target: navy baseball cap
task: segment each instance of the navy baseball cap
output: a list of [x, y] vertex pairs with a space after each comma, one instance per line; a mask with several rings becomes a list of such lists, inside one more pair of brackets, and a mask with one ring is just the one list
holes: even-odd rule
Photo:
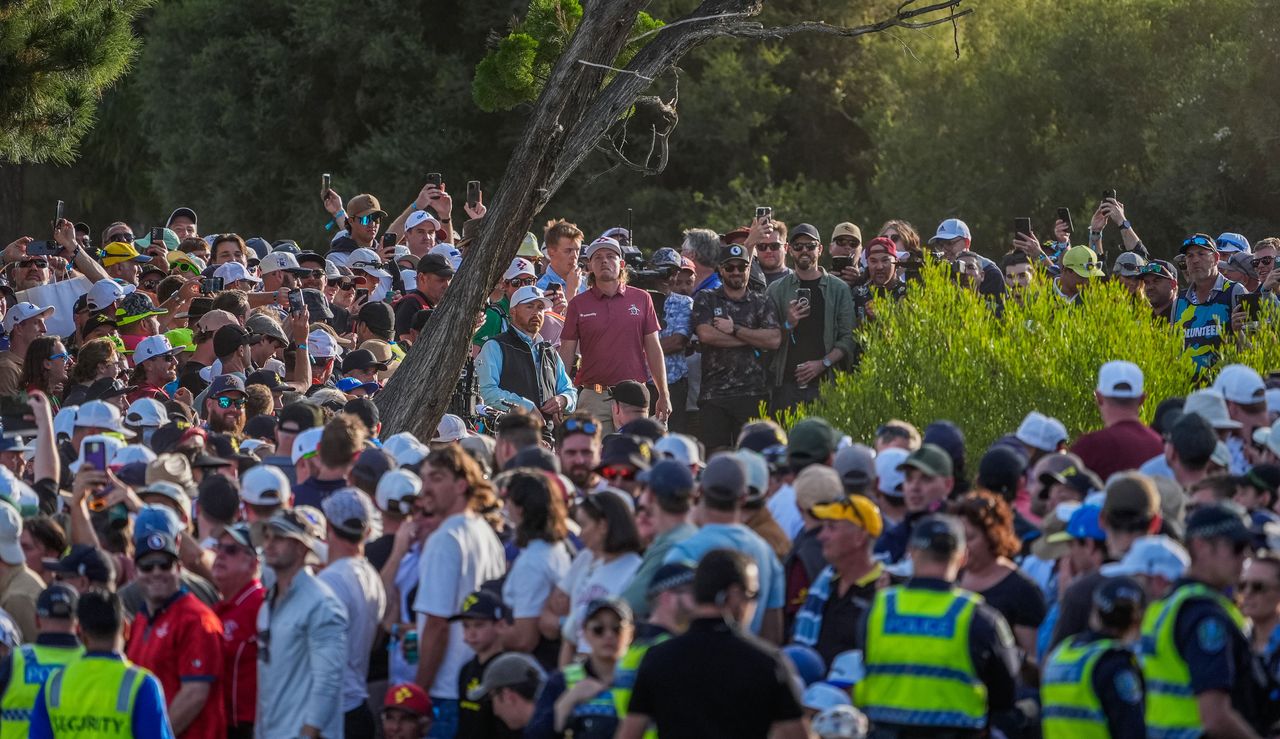
[[88, 544], [74, 544], [65, 556], [57, 560], [43, 560], [43, 566], [46, 571], [85, 577], [92, 583], [108, 583], [114, 578], [114, 567], [109, 555], [103, 550]]
[[215, 377], [205, 397], [214, 398], [229, 392], [237, 391], [243, 394], [245, 393], [245, 385], [238, 375], [230, 374], [224, 374]]
[[153, 531], [144, 536], [136, 537], [134, 561], [138, 561], [150, 554], [157, 552], [162, 552], [170, 555], [175, 559], [179, 557], [178, 547], [175, 538], [166, 532], [158, 531]]
[[694, 582], [695, 570], [689, 564], [682, 562], [675, 562], [661, 565], [653, 576], [646, 590], [646, 597], [651, 599], [663, 592], [679, 587], [690, 585]]
[[965, 547], [965, 532], [961, 523], [954, 516], [938, 514], [923, 517], [912, 530], [909, 541], [909, 548], [926, 551], [943, 556], [951, 556]]
[[42, 618], [71, 619], [75, 614], [78, 602], [78, 595], [75, 589], [67, 585], [59, 583], [54, 583], [41, 592], [36, 600], [36, 614]]
[[510, 615], [507, 609], [496, 594], [487, 590], [478, 590], [468, 595], [463, 601], [461, 611], [447, 619], [451, 622], [466, 619], [476, 619], [496, 621], [507, 619]]
[[691, 472], [687, 466], [672, 459], [665, 459], [658, 462], [648, 469], [641, 472], [637, 477], [637, 481], [648, 486], [655, 495], [663, 498], [688, 499], [692, 497], [695, 484]]

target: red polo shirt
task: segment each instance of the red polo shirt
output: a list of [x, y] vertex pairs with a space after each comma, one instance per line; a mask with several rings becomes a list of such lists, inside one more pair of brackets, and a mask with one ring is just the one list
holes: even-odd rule
[[152, 671], [161, 683], [167, 705], [171, 705], [183, 682], [211, 682], [211, 690], [202, 710], [186, 730], [177, 736], [181, 739], [226, 739], [225, 701], [223, 695], [223, 628], [218, 616], [192, 594], [183, 589], [152, 615], [143, 607], [133, 622], [125, 653], [129, 660]]
[[256, 661], [258, 650], [256, 639], [257, 616], [266, 595], [266, 590], [259, 580], [254, 579], [234, 596], [217, 603], [214, 610], [222, 622], [224, 668], [222, 673], [226, 676], [224, 693], [227, 700], [227, 719], [230, 725], [253, 723], [256, 715], [257, 673]]
[[644, 383], [650, 378], [643, 341], [646, 335], [660, 331], [651, 298], [647, 292], [632, 286], [622, 286], [614, 296], [605, 296], [596, 286], [580, 293], [569, 301], [561, 340], [576, 340], [582, 361], [574, 381], [578, 387], [593, 385], [611, 386], [628, 379]]

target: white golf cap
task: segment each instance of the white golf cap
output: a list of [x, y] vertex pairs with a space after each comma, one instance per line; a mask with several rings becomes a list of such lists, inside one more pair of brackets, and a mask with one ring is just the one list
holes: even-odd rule
[[65, 436], [69, 437], [73, 435], [79, 408], [79, 406], [63, 406], [54, 417], [54, 428], [56, 437]]
[[1116, 360], [1105, 363], [1099, 370], [1097, 390], [1102, 396], [1111, 398], [1130, 399], [1140, 398], [1144, 394], [1143, 374], [1140, 368], [1132, 362]]
[[677, 433], [670, 433], [657, 441], [652, 449], [656, 456], [673, 459], [688, 467], [707, 465], [702, 457], [700, 449], [696, 440], [686, 435]]
[[277, 467], [267, 464], [261, 464], [250, 468], [241, 478], [241, 497], [244, 502], [252, 505], [271, 506], [287, 504], [291, 496], [290, 484], [286, 475]]
[[544, 308], [549, 309], [552, 307], [552, 301], [546, 297], [543, 291], [534, 285], [527, 285], [516, 290], [510, 301], [510, 305], [513, 307], [533, 302], [541, 302]]
[[376, 503], [379, 509], [383, 511], [389, 511], [391, 502], [397, 503], [396, 509], [401, 513], [408, 513], [407, 509], [411, 503], [401, 504], [406, 499], [412, 500], [418, 496], [422, 488], [422, 481], [419, 476], [408, 470], [397, 469], [389, 472], [382, 476], [377, 485], [375, 493]]
[[86, 301], [88, 308], [93, 311], [102, 311], [127, 295], [133, 293], [137, 288], [131, 284], [123, 285], [112, 279], [105, 278], [94, 283], [88, 291]]
[[887, 496], [898, 498], [903, 496], [903, 485], [905, 481], [905, 472], [898, 470], [910, 455], [908, 450], [896, 447], [890, 447], [878, 453], [875, 459], [875, 466], [877, 478], [877, 488], [879, 492]]
[[77, 475], [84, 462], [86, 446], [92, 443], [103, 443], [105, 452], [105, 462], [109, 466], [121, 463], [115, 458], [125, 445], [123, 441], [113, 435], [99, 434], [92, 434], [84, 437], [81, 441], [78, 459], [68, 465], [71, 472]]
[[1140, 538], [1134, 541], [1129, 550], [1120, 561], [1102, 565], [1100, 574], [1109, 577], [1143, 575], [1150, 576], [1160, 576], [1171, 582], [1181, 577], [1189, 564], [1189, 556], [1184, 547], [1169, 537], [1162, 535], [1154, 535]]
[[360, 270], [370, 275], [383, 279], [390, 279], [390, 275], [381, 268], [381, 259], [373, 250], [366, 248], [360, 248], [352, 251], [348, 256], [348, 266], [354, 270]]
[[132, 358], [135, 366], [139, 365], [143, 362], [157, 357], [174, 356], [182, 352], [182, 347], [174, 348], [166, 335], [159, 334], [146, 337], [137, 344]]
[[17, 324], [21, 323], [34, 318], [45, 318], [53, 314], [54, 307], [41, 307], [29, 302], [21, 302], [12, 306], [5, 314], [2, 323], [5, 333], [11, 333]]
[[119, 465], [125, 465], [140, 462], [146, 464], [155, 460], [157, 456], [150, 448], [139, 444], [129, 444], [118, 449], [110, 460], [112, 464]]
[[388, 438], [383, 444], [382, 448], [395, 459], [397, 466], [416, 466], [428, 455], [429, 449], [412, 434], [408, 432], [400, 432]]
[[305, 457], [313, 456], [316, 452], [324, 429], [323, 425], [304, 430], [295, 437], [291, 458], [295, 466]]
[[435, 437], [431, 438], [431, 442], [440, 443], [453, 442], [471, 436], [464, 421], [459, 417], [453, 414], [445, 414], [438, 424]]
[[1184, 414], [1191, 413], [1197, 414], [1208, 420], [1215, 430], [1229, 430], [1240, 429], [1243, 425], [1231, 418], [1226, 404], [1226, 400], [1222, 393], [1212, 388], [1205, 388], [1190, 393], [1185, 399], [1182, 410]]
[[157, 428], [169, 422], [167, 410], [163, 403], [153, 398], [140, 398], [132, 403], [126, 410], [123, 417], [124, 422], [130, 426], [137, 427]]
[[1260, 374], [1252, 368], [1242, 364], [1232, 364], [1222, 368], [1212, 387], [1221, 392], [1227, 401], [1243, 405], [1252, 405], [1266, 402], [1266, 386]]
[[515, 257], [503, 275], [503, 280], [508, 281], [512, 280], [522, 275], [536, 276], [536, 272], [533, 263], [522, 257]]
[[74, 424], [75, 428], [100, 428], [119, 433], [128, 438], [135, 437], [134, 433], [124, 428], [120, 411], [117, 406], [100, 400], [94, 400], [85, 403], [78, 407]]
[[1015, 434], [1016, 438], [1024, 444], [1044, 452], [1056, 452], [1060, 444], [1067, 442], [1068, 434], [1064, 424], [1058, 420], [1035, 411], [1031, 411], [1023, 420]]
[[326, 358], [336, 357], [342, 355], [342, 349], [333, 335], [323, 329], [317, 329], [310, 332], [307, 339], [307, 348], [309, 355], [313, 357]]
[[457, 249], [454, 245], [446, 243], [438, 243], [429, 250], [427, 254], [436, 254], [444, 257], [455, 271], [459, 269], [463, 258], [461, 251]]
[[405, 229], [407, 230], [415, 228], [424, 223], [430, 223], [436, 231], [441, 228], [441, 224], [438, 220], [425, 210], [417, 210], [410, 214], [405, 221]]
[[971, 241], [971, 233], [969, 228], [965, 222], [959, 219], [952, 218], [944, 220], [939, 226], [934, 236], [928, 240], [930, 244], [936, 241], [948, 241], [957, 238], [962, 238]]
[[[215, 269], [213, 277], [224, 279], [224, 283], [228, 284], [239, 281], [246, 281], [256, 285], [260, 284], [261, 280], [249, 272], [246, 266], [236, 261], [230, 261], [219, 266]], [[292, 254], [278, 252], [267, 256], [270, 258], [275, 255], [286, 256], [292, 259]]]
[[589, 259], [593, 254], [603, 249], [611, 250], [620, 257], [624, 257], [620, 243], [616, 239], [606, 236], [601, 236], [590, 243], [586, 250], [585, 256]]
[[274, 251], [262, 258], [258, 266], [259, 272], [264, 275], [281, 270], [285, 270], [299, 273], [311, 271], [300, 266], [295, 255], [287, 251]]

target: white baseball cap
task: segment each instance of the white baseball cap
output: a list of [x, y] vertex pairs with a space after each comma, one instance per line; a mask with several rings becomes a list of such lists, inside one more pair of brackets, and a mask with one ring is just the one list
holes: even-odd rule
[[687, 435], [676, 433], [670, 433], [657, 441], [652, 449], [657, 456], [673, 459], [690, 468], [694, 465], [705, 466], [697, 441]]
[[533, 285], [526, 285], [516, 290], [510, 301], [510, 305], [513, 307], [533, 302], [541, 302], [544, 308], [549, 309], [552, 307], [552, 301], [546, 297], [544, 291]]
[[1227, 401], [1243, 405], [1251, 405], [1266, 402], [1266, 386], [1259, 373], [1252, 368], [1242, 364], [1232, 364], [1222, 368], [1211, 388], [1221, 392]]
[[1097, 390], [1102, 396], [1111, 398], [1130, 399], [1140, 398], [1144, 394], [1143, 374], [1140, 368], [1132, 362], [1116, 360], [1105, 363], [1099, 370]]
[[606, 236], [601, 236], [590, 243], [586, 250], [585, 256], [589, 259], [593, 254], [603, 249], [607, 249], [616, 253], [620, 257], [624, 257], [620, 243], [616, 239]]
[[[153, 358], [177, 355], [183, 351], [182, 347], [174, 348], [166, 335], [159, 334], [146, 337], [137, 344], [132, 358], [135, 366], [139, 365], [143, 362]], [[233, 265], [239, 262], [232, 262]]]
[[74, 426], [78, 428], [102, 428], [118, 433], [127, 438], [133, 438], [135, 434], [123, 427], [119, 407], [101, 400], [93, 400], [80, 405], [77, 410]]
[[1239, 422], [1232, 419], [1229, 413], [1224, 395], [1219, 391], [1211, 388], [1204, 388], [1190, 393], [1185, 399], [1182, 410], [1183, 414], [1194, 413], [1199, 415], [1208, 420], [1215, 430], [1229, 430], [1240, 429], [1243, 425]]
[[408, 470], [397, 469], [389, 472], [382, 476], [377, 485], [375, 493], [376, 502], [379, 509], [383, 511], [389, 511], [391, 502], [396, 502], [400, 513], [407, 513], [407, 505], [402, 508], [399, 504], [403, 500], [416, 498], [422, 490], [422, 481], [419, 476]]
[[254, 505], [269, 506], [288, 504], [291, 494], [290, 484], [286, 475], [277, 467], [267, 464], [261, 464], [250, 468], [241, 478], [241, 498], [246, 503]]
[[453, 442], [471, 436], [464, 421], [459, 417], [453, 414], [444, 414], [437, 426], [436, 434], [430, 442], [440, 443]]
[[503, 281], [509, 281], [522, 275], [537, 276], [533, 263], [522, 257], [515, 257], [503, 275]]
[[56, 310], [52, 306], [43, 308], [29, 302], [20, 302], [11, 307], [5, 314], [2, 322], [3, 328], [6, 333], [12, 332], [16, 325], [34, 318], [46, 318]]
[[444, 257], [455, 271], [459, 269], [463, 258], [461, 251], [456, 248], [453, 244], [445, 243], [438, 243], [429, 250], [427, 254], [436, 254]]
[[381, 259], [373, 250], [366, 248], [360, 248], [352, 251], [348, 256], [348, 266], [354, 270], [358, 269], [370, 275], [383, 279], [390, 279], [390, 275], [380, 267]]
[[1064, 424], [1057, 419], [1047, 416], [1036, 411], [1031, 411], [1024, 419], [1015, 434], [1016, 438], [1024, 444], [1045, 452], [1052, 452], [1057, 451], [1058, 447], [1067, 440], [1068, 434]]
[[155, 460], [158, 456], [149, 448], [140, 444], [129, 444], [118, 449], [110, 459], [111, 464], [120, 465], [125, 465], [139, 462], [147, 464]]
[[313, 456], [316, 452], [324, 429], [323, 425], [307, 429], [301, 432], [295, 437], [291, 458], [295, 466], [305, 457]]
[[438, 220], [425, 210], [417, 210], [410, 214], [405, 221], [405, 227], [406, 231], [414, 228], [426, 222], [430, 222], [436, 231], [441, 228], [441, 224]]
[[275, 251], [268, 254], [260, 260], [258, 267], [260, 273], [264, 275], [281, 270], [299, 273], [309, 272], [309, 269], [301, 268], [294, 253], [286, 251]]
[[902, 487], [905, 481], [905, 472], [899, 470], [900, 465], [911, 455], [908, 450], [897, 447], [890, 447], [878, 453], [875, 458], [875, 467], [877, 478], [877, 487], [880, 493], [892, 497], [903, 497]]
[[[215, 269], [213, 277], [224, 279], [224, 283], [229, 284], [238, 281], [246, 281], [256, 285], [261, 284], [261, 280], [249, 272], [246, 266], [237, 261], [230, 261], [219, 266]], [[293, 258], [292, 254], [276, 252], [275, 254]], [[269, 253], [268, 257], [274, 256]]]
[[100, 434], [92, 434], [84, 437], [81, 442], [78, 459], [67, 466], [73, 474], [77, 474], [84, 463], [86, 445], [92, 443], [99, 442], [104, 445], [105, 461], [108, 466], [120, 464], [116, 457], [126, 444], [114, 435]]
[[152, 398], [140, 398], [132, 403], [126, 410], [123, 418], [128, 425], [138, 427], [157, 428], [169, 422], [167, 410], [161, 402]]
[[112, 279], [105, 278], [93, 283], [87, 294], [86, 303], [89, 309], [95, 311], [104, 310], [117, 301], [136, 290], [136, 286], [129, 284], [121, 284]]
[[936, 241], [948, 241], [957, 238], [963, 238], [969, 241], [972, 240], [970, 230], [966, 223], [959, 219], [952, 218], [944, 220], [938, 227], [936, 234], [928, 240], [930, 244]]
[[418, 465], [429, 454], [429, 449], [424, 445], [412, 434], [408, 432], [400, 432], [388, 438], [383, 444], [382, 449], [393, 457], [399, 466]]
[[1162, 535], [1153, 535], [1140, 538], [1134, 541], [1129, 550], [1119, 562], [1104, 564], [1101, 568], [1101, 574], [1108, 577], [1143, 575], [1152, 576], [1160, 576], [1171, 582], [1181, 577], [1189, 564], [1189, 556], [1184, 547], [1170, 537]]
[[316, 329], [308, 334], [307, 343], [308, 354], [313, 357], [326, 358], [336, 357], [342, 355], [342, 349], [333, 335], [321, 329]]

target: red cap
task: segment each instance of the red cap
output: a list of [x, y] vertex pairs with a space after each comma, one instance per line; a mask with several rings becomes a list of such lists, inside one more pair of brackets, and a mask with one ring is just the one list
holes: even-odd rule
[[432, 712], [432, 703], [425, 691], [415, 683], [403, 683], [390, 686], [387, 690], [384, 702], [384, 708], [394, 708], [408, 711], [420, 716], [429, 716]]
[[682, 256], [681, 259], [681, 270], [687, 270], [692, 272], [696, 272], [695, 266], [693, 262], [690, 258]]
[[739, 239], [744, 239], [750, 234], [750, 230], [748, 226], [741, 226], [720, 235], [720, 239], [721, 243], [726, 245], [734, 243]]
[[895, 244], [889, 239], [885, 237], [876, 237], [869, 242], [865, 247], [865, 252], [868, 257], [874, 253], [883, 252], [897, 260], [897, 252]]

